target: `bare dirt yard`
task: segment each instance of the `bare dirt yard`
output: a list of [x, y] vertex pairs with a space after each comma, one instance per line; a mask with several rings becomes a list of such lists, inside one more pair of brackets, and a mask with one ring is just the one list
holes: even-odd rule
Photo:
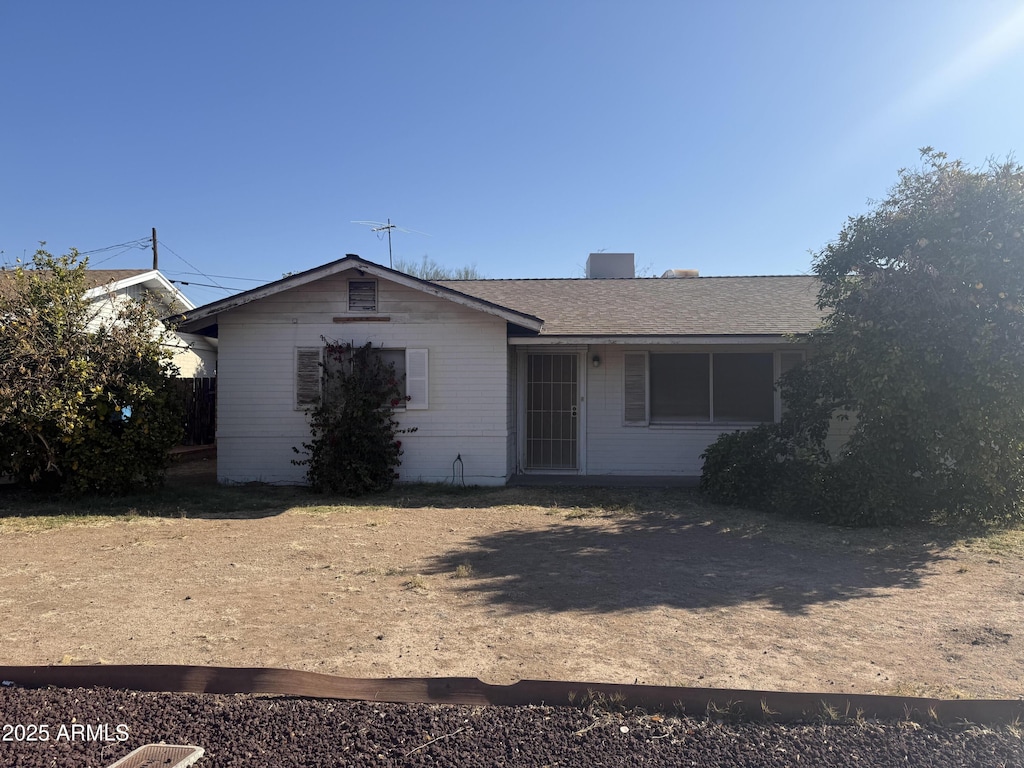
[[1015, 699], [1024, 696], [1024, 535], [1015, 530], [975, 537], [937, 527], [908, 530], [846, 530], [708, 506], [692, 490], [507, 488], [494, 489], [400, 488], [382, 496], [354, 501], [321, 497], [299, 489], [262, 487], [220, 488], [213, 483], [209, 465], [196, 462], [174, 468], [165, 489], [153, 497], [73, 503], [42, 502], [5, 489], [0, 495], [0, 656], [5, 664], [160, 663], [282, 667], [355, 677], [470, 676], [495, 684], [530, 678], [694, 686]]

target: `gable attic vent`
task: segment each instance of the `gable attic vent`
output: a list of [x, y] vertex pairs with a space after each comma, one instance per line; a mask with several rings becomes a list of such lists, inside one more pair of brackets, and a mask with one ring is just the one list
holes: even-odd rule
[[670, 269], [663, 273], [662, 278], [695, 278], [699, 276], [699, 271], [695, 269]]
[[590, 279], [635, 278], [634, 253], [591, 253], [588, 257], [586, 268], [586, 277]]

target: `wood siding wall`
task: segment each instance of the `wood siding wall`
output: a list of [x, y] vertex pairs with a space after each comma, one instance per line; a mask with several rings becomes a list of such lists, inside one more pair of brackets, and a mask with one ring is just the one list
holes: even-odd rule
[[461, 454], [466, 484], [502, 484], [506, 481], [508, 433], [507, 403], [508, 393], [506, 327], [504, 320], [379, 279], [376, 322], [334, 322], [334, 318], [348, 318], [347, 275], [341, 274], [226, 312], [219, 317], [218, 404], [218, 478], [223, 482], [303, 483], [304, 469], [290, 463], [299, 456], [291, 450], [309, 439], [308, 414], [294, 408], [295, 348], [322, 346], [321, 337], [358, 344], [369, 342], [391, 348], [425, 348], [429, 350], [429, 409], [401, 412], [399, 422], [419, 431], [402, 436], [404, 452], [399, 473], [404, 481], [445, 481], [451, 478], [453, 460]]

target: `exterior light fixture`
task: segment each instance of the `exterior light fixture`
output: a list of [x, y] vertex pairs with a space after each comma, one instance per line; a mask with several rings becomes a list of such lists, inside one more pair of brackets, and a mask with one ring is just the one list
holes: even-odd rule
[[596, 354], [592, 357], [592, 364], [594, 368], [598, 368], [601, 364], [601, 360], [599, 356]]

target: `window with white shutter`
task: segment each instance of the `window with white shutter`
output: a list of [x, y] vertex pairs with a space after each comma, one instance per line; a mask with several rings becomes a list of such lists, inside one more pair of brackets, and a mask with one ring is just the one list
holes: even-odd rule
[[406, 403], [406, 408], [411, 410], [428, 409], [428, 349], [406, 349], [405, 354], [405, 379], [406, 393], [409, 399]]
[[648, 397], [648, 356], [646, 352], [626, 352], [625, 356], [624, 371], [624, 424], [629, 425], [637, 425], [644, 426], [649, 423]]
[[[393, 366], [401, 397], [409, 396], [409, 400], [402, 402], [399, 408], [416, 410], [428, 408], [428, 351], [424, 349], [382, 349], [373, 350], [384, 362]], [[323, 367], [322, 363], [323, 349], [315, 347], [301, 347], [296, 349], [295, 380], [295, 406], [298, 411], [319, 405], [322, 393]], [[333, 359], [327, 361], [329, 375], [337, 373], [339, 363]]]
[[298, 410], [315, 407], [320, 402], [321, 378], [321, 347], [300, 347], [296, 349], [295, 362], [295, 408]]

